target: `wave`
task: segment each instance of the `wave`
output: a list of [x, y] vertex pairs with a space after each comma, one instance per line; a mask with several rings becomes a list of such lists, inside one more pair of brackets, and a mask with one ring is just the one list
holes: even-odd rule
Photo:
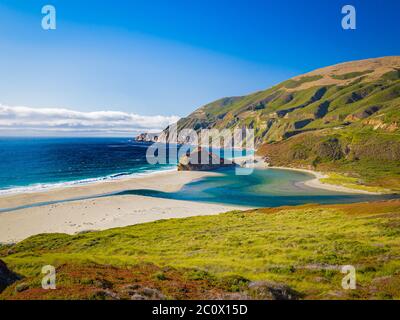
[[131, 178], [151, 175], [168, 172], [172, 172], [177, 170], [175, 166], [168, 167], [155, 169], [144, 169], [143, 171], [135, 172], [123, 172], [101, 177], [76, 180], [63, 182], [47, 183], [39, 183], [33, 184], [26, 186], [17, 186], [9, 187], [4, 189], [0, 189], [0, 195], [8, 195], [24, 193], [43, 192], [54, 189], [68, 187], [80, 186], [92, 184], [102, 182], [112, 181]]

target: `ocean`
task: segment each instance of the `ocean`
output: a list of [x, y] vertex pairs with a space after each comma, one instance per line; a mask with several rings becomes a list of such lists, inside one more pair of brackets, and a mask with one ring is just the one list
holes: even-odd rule
[[147, 174], [163, 170], [171, 170], [175, 168], [175, 164], [153, 165], [148, 164], [146, 158], [146, 151], [148, 144], [135, 142], [132, 138], [0, 138], [0, 194], [41, 190], [61, 186], [84, 184], [100, 181], [118, 179], [129, 176]]
[[[137, 175], [144, 175], [166, 170], [176, 170], [176, 163], [150, 165], [146, 159], [146, 151], [149, 143], [137, 142], [130, 138], [0, 138], [0, 195], [22, 192], [28, 192], [44, 190], [62, 186], [71, 186], [124, 178]], [[220, 175], [192, 181], [176, 192], [168, 193], [152, 190], [126, 190], [112, 195], [142, 195], [162, 198], [247, 206], [254, 207], [273, 207], [285, 205], [296, 205], [310, 203], [347, 203], [395, 198], [393, 195], [376, 195], [378, 196], [340, 193], [306, 187], [302, 182], [313, 178], [310, 174], [302, 172], [276, 169], [264, 170], [255, 170], [251, 175], [237, 176], [234, 169], [219, 170]], [[234, 157], [243, 155], [243, 151], [235, 150]], [[0, 212], [10, 210], [4, 207]], [[39, 207], [48, 203], [38, 203]], [[100, 197], [109, 195], [97, 195]]]
[[[166, 164], [148, 164], [146, 157], [146, 150], [150, 143], [137, 142], [131, 138], [10, 138], [0, 137], [0, 195], [21, 192], [28, 192], [44, 190], [56, 187], [86, 184], [101, 181], [120, 179], [132, 176], [149, 174], [165, 170], [176, 170], [176, 161]], [[233, 156], [242, 156], [242, 151], [236, 150]]]

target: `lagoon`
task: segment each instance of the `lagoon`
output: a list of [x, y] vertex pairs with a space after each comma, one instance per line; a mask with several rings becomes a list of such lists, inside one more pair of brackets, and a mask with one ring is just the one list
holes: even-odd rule
[[394, 198], [399, 196], [388, 195], [352, 194], [312, 188], [304, 185], [304, 182], [315, 177], [308, 173], [297, 171], [277, 169], [255, 169], [251, 175], [236, 175], [234, 169], [218, 170], [219, 175], [206, 177], [191, 182], [183, 186], [179, 191], [173, 192], [165, 192], [147, 189], [129, 190], [117, 194], [120, 195], [140, 195], [161, 198], [180, 200], [196, 201], [208, 203], [215, 203], [227, 205], [236, 205], [248, 207], [275, 207], [289, 205], [300, 205], [312, 203], [325, 204], [362, 202], [377, 200], [385, 200]]

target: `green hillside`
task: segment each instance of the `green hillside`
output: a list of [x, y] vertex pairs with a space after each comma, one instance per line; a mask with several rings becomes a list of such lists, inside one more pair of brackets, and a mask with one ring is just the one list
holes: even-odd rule
[[360, 183], [396, 191], [400, 189], [400, 57], [396, 56], [345, 63], [321, 69], [293, 78], [266, 90], [240, 97], [224, 98], [204, 106], [178, 122], [178, 130], [189, 128], [199, 130], [208, 128], [222, 129], [227, 128], [231, 129], [245, 127], [254, 129], [258, 154], [264, 156], [271, 165], [281, 165], [342, 172], [359, 179]]
[[[91, 232], [74, 235], [58, 234], [37, 235], [14, 245], [0, 247], [0, 258], [6, 262], [9, 268], [23, 277], [0, 294], [0, 299], [133, 299], [139, 298], [152, 299], [289, 299], [400, 299], [400, 249], [399, 244], [400, 228], [400, 201], [392, 201], [343, 205], [314, 205], [253, 210], [245, 212], [233, 212], [212, 216], [201, 216], [182, 219], [173, 219], [97, 232]], [[57, 268], [57, 290], [41, 290], [41, 268], [49, 263]], [[343, 290], [341, 268], [345, 265], [353, 265], [356, 269], [357, 289], [353, 290]]]

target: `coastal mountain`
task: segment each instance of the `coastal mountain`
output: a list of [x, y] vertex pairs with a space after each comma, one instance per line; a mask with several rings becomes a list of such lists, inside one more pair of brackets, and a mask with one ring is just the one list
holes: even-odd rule
[[[178, 131], [189, 128], [198, 131], [202, 129], [218, 129], [253, 128], [255, 133], [255, 143], [257, 151], [270, 165], [309, 168], [333, 171], [341, 171], [355, 177], [362, 177], [364, 183], [387, 188], [396, 189], [400, 184], [400, 107], [400, 56], [392, 56], [344, 63], [320, 69], [290, 79], [268, 89], [244, 96], [223, 98], [199, 108], [188, 116], [179, 120], [177, 124]], [[159, 136], [159, 141], [166, 141], [168, 128]], [[386, 177], [389, 173], [390, 179]]]

